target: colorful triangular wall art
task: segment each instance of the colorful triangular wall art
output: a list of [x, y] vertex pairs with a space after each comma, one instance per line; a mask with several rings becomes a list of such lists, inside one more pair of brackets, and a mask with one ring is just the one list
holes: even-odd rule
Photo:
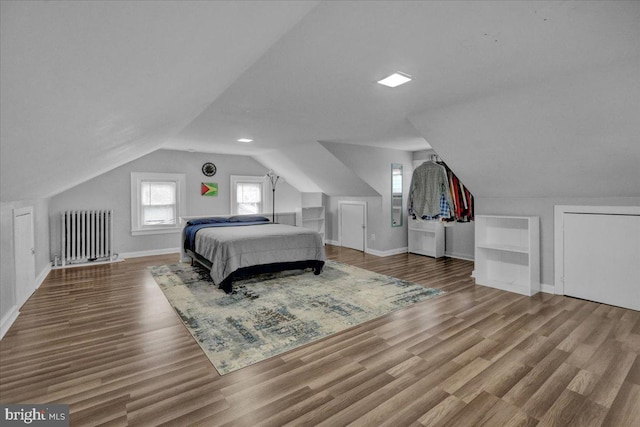
[[204, 196], [217, 196], [218, 194], [218, 184], [216, 183], [201, 183], [201, 195]]

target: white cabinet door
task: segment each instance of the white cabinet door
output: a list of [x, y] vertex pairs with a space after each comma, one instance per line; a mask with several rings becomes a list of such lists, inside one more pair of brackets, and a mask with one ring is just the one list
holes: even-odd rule
[[365, 251], [365, 246], [364, 242], [365, 236], [365, 207], [361, 204], [354, 204], [344, 203], [340, 205], [340, 240], [341, 246], [355, 249], [361, 251]]
[[35, 265], [34, 244], [33, 217], [32, 209], [29, 207], [14, 210], [14, 241], [15, 275], [16, 301], [18, 308], [23, 305], [36, 289], [35, 284]]
[[632, 215], [585, 214], [566, 213], [564, 217], [564, 291], [566, 295], [636, 310], [640, 310], [640, 216]]

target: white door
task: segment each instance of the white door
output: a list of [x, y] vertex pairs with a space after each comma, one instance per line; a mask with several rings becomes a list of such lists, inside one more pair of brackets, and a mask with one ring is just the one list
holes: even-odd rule
[[35, 259], [33, 221], [33, 212], [31, 207], [14, 209], [14, 249], [15, 273], [16, 303], [18, 307], [22, 306], [35, 290]]
[[564, 294], [571, 296], [636, 310], [640, 310], [640, 216], [632, 215], [585, 214], [565, 213], [564, 218]]
[[365, 248], [366, 218], [366, 211], [364, 203], [345, 203], [339, 203], [340, 237], [340, 242], [341, 246], [358, 250], [364, 252]]

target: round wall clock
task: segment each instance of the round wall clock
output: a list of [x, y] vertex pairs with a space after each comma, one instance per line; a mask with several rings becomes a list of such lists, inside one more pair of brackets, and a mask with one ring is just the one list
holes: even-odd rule
[[217, 170], [216, 166], [212, 163], [208, 162], [203, 164], [202, 169], [202, 173], [206, 176], [210, 177], [216, 174]]

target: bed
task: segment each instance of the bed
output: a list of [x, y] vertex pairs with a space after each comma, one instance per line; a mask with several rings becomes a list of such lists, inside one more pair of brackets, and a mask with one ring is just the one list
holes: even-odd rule
[[316, 275], [320, 274], [326, 260], [321, 234], [309, 229], [271, 222], [265, 217], [253, 215], [241, 215], [228, 217], [189, 218], [185, 221], [182, 233], [182, 260], [186, 262], [190, 259], [199, 263], [209, 269], [212, 281], [227, 293], [233, 292], [233, 280], [261, 273], [287, 270], [312, 268]]

